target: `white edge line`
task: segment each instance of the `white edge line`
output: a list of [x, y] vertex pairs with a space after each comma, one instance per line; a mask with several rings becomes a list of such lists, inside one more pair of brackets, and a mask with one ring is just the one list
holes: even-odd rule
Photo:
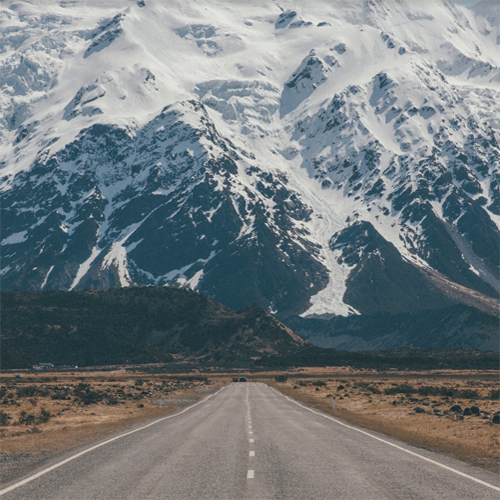
[[500, 492], [500, 487], [491, 484], [462, 472], [453, 468], [414, 452], [397, 445], [357, 428], [344, 423], [332, 417], [307, 407], [283, 394], [272, 387], [269, 387], [280, 395], [299, 406], [313, 413], [325, 418], [333, 421], [338, 424], [355, 431], [363, 434], [412, 455], [450, 471], [495, 490]]
[[226, 387], [222, 387], [221, 389], [213, 394], [175, 414], [163, 417], [137, 429], [125, 433], [107, 440], [72, 456], [45, 469], [0, 491], [0, 496], [1, 496], [22, 486], [73, 460], [98, 448], [117, 440], [145, 429], [167, 419], [173, 418], [203, 403], [223, 390]]

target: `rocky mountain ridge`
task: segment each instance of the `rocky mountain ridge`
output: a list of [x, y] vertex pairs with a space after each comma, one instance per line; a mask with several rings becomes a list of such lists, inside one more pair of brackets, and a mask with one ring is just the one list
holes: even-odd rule
[[78, 3], [49, 1], [43, 14], [26, 2], [0, 7], [2, 47], [1, 92], [2, 289], [75, 290], [143, 285], [185, 287], [204, 292], [232, 308], [240, 308], [254, 302], [283, 317], [414, 312], [463, 304], [468, 294], [481, 303], [498, 298], [500, 202], [500, 66], [498, 5], [484, 0], [470, 10], [449, 0], [426, 2], [362, 0], [348, 3], [290, 1], [243, 6], [238, 2], [201, 2], [119, 1], [108, 5], [90, 0]]

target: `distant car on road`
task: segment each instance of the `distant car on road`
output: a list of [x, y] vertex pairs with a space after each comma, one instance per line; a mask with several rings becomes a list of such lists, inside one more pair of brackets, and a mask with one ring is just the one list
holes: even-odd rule
[[239, 382], [247, 382], [247, 379], [244, 377], [240, 377]]
[[239, 381], [238, 377], [235, 377], [231, 380], [234, 382], [238, 382]]

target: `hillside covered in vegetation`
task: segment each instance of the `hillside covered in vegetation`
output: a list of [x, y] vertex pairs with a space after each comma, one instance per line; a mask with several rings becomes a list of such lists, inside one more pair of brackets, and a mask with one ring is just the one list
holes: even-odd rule
[[166, 369], [197, 367], [254, 368], [285, 368], [295, 366], [351, 366], [361, 368], [386, 369], [390, 368], [409, 369], [477, 368], [486, 369], [498, 369], [498, 353], [459, 349], [429, 350], [406, 348], [378, 351], [351, 352], [316, 346], [303, 339], [256, 304], [235, 312], [202, 294], [188, 290], [163, 287], [133, 287], [129, 288], [72, 292], [59, 291], [41, 292], [1, 292], [1, 365], [3, 369], [28, 368], [39, 363], [52, 363], [57, 366], [95, 366], [102, 365], [162, 363]]
[[238, 365], [263, 356], [292, 354], [306, 342], [257, 305], [238, 311], [233, 311], [202, 294], [191, 291], [160, 287], [139, 287], [134, 288], [76, 292], [2, 292], [1, 314], [2, 368], [24, 367], [43, 362], [57, 364], [85, 366], [111, 364], [169, 362], [176, 360], [187, 359]]

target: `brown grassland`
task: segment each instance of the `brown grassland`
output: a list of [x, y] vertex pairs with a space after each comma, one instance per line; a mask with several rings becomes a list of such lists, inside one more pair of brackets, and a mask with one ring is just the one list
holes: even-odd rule
[[[177, 376], [130, 373], [124, 370], [114, 372], [52, 373], [24, 374], [22, 379], [15, 378], [15, 374], [4, 375], [1, 380], [0, 397], [0, 464], [4, 481], [14, 476], [20, 471], [54, 455], [90, 442], [144, 420], [167, 415], [180, 407], [192, 404], [202, 397], [217, 389], [217, 384], [201, 376]], [[160, 394], [162, 398], [162, 408], [158, 405]]]
[[[289, 371], [287, 383], [276, 383], [273, 372], [246, 374], [249, 380], [266, 382], [289, 396], [364, 428], [372, 429], [417, 445], [439, 450], [489, 469], [500, 470], [499, 435], [500, 426], [491, 421], [500, 408], [498, 373], [489, 371], [391, 372], [380, 373], [346, 368], [308, 368]], [[217, 373], [176, 375], [143, 373], [119, 369], [105, 372], [44, 372], [24, 374], [23, 378], [16, 378], [14, 372], [1, 377], [0, 400], [0, 463], [4, 482], [49, 457], [90, 442], [144, 420], [166, 415], [179, 408], [193, 403], [231, 381], [233, 374]], [[164, 404], [162, 408], [157, 407], [160, 393]], [[336, 400], [336, 410], [331, 409], [334, 396]], [[450, 410], [458, 404], [463, 410]]]
[[[291, 373], [286, 383], [272, 383], [272, 385], [285, 394], [358, 426], [378, 431], [416, 445], [444, 452], [489, 470], [500, 471], [500, 425], [492, 422], [495, 414], [500, 413], [499, 386], [498, 372], [488, 371], [476, 371], [418, 372], [354, 373], [347, 371], [340, 373], [326, 369], [322, 371], [312, 369], [297, 373]], [[336, 401], [334, 410], [332, 410], [334, 396]]]

